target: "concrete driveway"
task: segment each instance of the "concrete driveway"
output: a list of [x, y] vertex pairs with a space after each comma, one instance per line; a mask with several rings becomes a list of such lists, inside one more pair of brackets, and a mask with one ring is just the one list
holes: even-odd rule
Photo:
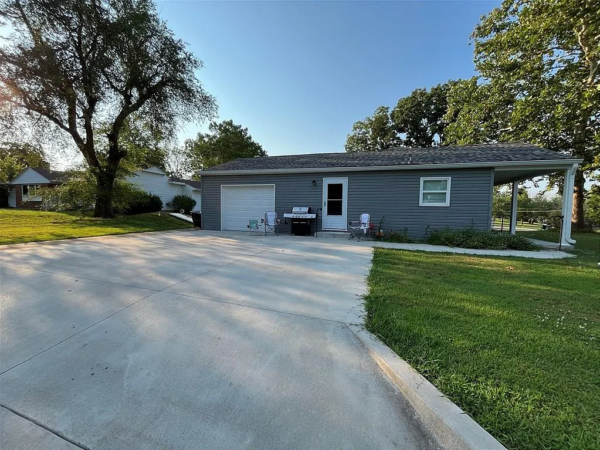
[[402, 397], [395, 391], [346, 325], [362, 322], [361, 298], [372, 255], [370, 246], [336, 240], [183, 231], [66, 241], [0, 248], [2, 304], [0, 330], [0, 449], [235, 449], [432, 448], [432, 444]]

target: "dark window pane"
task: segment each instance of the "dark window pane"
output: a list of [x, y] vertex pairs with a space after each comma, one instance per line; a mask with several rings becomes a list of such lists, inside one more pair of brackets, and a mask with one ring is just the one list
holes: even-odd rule
[[332, 215], [341, 216], [342, 214], [342, 207], [343, 201], [341, 200], [328, 200], [327, 205], [327, 213], [328, 215]]
[[328, 199], [341, 200], [343, 195], [343, 185], [341, 184], [328, 184]]
[[28, 195], [29, 191], [29, 186], [27, 185], [22, 185], [22, 195]]

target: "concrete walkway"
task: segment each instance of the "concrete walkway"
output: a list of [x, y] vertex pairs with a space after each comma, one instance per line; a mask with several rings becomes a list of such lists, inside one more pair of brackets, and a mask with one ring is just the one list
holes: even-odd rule
[[[562, 259], [576, 256], [572, 254], [562, 251], [557, 251], [559, 245], [545, 241], [529, 239], [535, 244], [543, 248], [542, 250], [536, 251], [502, 250], [478, 249], [471, 249], [443, 246], [415, 243], [396, 243], [371, 240], [362, 240], [359, 242], [354, 239], [348, 239], [350, 233], [344, 232], [320, 232], [318, 238], [325, 239], [334, 239], [340, 244], [344, 243], [355, 245], [396, 249], [414, 251], [434, 252], [445, 253], [466, 254], [484, 256], [493, 256], [516, 257], [539, 259]], [[561, 247], [566, 250], [574, 248], [570, 245]]]
[[432, 252], [439, 252], [471, 255], [488, 256], [519, 257], [537, 259], [562, 259], [576, 256], [563, 251], [551, 250], [527, 251], [515, 250], [501, 250], [479, 249], [472, 249], [424, 244], [401, 243], [381, 242], [371, 242], [371, 245], [376, 247], [397, 249], [404, 250]]
[[372, 246], [323, 239], [264, 236], [186, 230], [24, 245], [0, 248], [1, 321], [0, 332], [0, 448], [71, 449], [226, 449], [435, 448], [404, 398], [393, 388], [347, 325], [362, 322], [361, 296], [365, 291], [364, 279], [370, 267]]
[[183, 214], [177, 213], [169, 213], [169, 215], [175, 218], [191, 223], [193, 223], [193, 219], [190, 217]]

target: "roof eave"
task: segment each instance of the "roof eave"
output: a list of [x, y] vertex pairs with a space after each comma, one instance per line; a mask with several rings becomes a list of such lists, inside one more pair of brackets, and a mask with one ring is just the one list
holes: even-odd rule
[[538, 167], [545, 170], [556, 167], [556, 171], [568, 168], [575, 164], [579, 165], [584, 161], [581, 159], [560, 159], [558, 160], [505, 161], [499, 162], [480, 162], [437, 164], [409, 164], [386, 166], [337, 167], [319, 168], [297, 168], [275, 169], [253, 169], [231, 170], [213, 170], [201, 171], [201, 176], [246, 175], [280, 174], [295, 173], [312, 173], [345, 172], [388, 171], [415, 170], [469, 169], [480, 168], [492, 168], [496, 170], [508, 170], [520, 167], [534, 168]]

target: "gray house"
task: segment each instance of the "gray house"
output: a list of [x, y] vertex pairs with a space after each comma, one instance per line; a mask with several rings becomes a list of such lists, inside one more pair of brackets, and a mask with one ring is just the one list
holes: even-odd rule
[[[514, 193], [519, 181], [557, 172], [565, 173], [565, 192], [572, 193], [575, 170], [581, 161], [560, 153], [524, 143], [503, 143], [454, 147], [395, 149], [379, 152], [311, 154], [238, 159], [203, 171], [202, 220], [204, 229], [246, 231], [249, 220], [263, 217], [266, 211], [274, 210], [281, 216], [296, 206], [311, 207], [311, 212], [319, 214], [312, 230], [346, 231], [349, 220], [358, 220], [361, 213], [369, 213], [376, 226], [385, 215], [383, 230], [408, 230], [409, 236], [417, 238], [424, 236], [428, 227], [458, 227], [472, 226], [478, 229], [489, 229], [491, 225], [493, 186], [513, 183]], [[564, 198], [564, 244], [574, 243], [570, 237], [572, 196], [567, 194]], [[281, 232], [290, 232], [290, 221], [282, 225]], [[516, 218], [517, 195], [513, 195], [513, 214]]]

